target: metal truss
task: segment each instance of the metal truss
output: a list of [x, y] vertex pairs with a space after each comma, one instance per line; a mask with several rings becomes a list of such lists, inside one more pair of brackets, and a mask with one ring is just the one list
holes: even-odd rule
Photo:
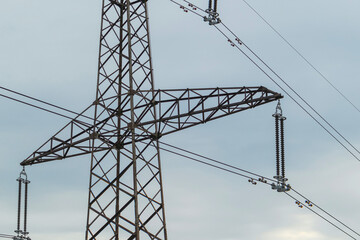
[[[139, 104], [134, 108], [142, 111], [142, 117], [155, 106], [158, 118], [150, 121], [143, 121], [140, 117], [134, 124], [136, 128], [141, 130], [140, 134], [136, 135], [135, 141], [138, 142], [147, 139], [157, 139], [168, 134], [232, 114], [259, 106], [272, 101], [276, 99], [281, 98], [280, 94], [271, 91], [264, 87], [241, 87], [237, 88], [218, 88], [171, 90], [156, 90], [153, 99], [149, 100], [152, 104]], [[68, 124], [68, 125], [25, 160], [22, 164], [31, 165], [48, 161], [59, 160], [72, 157], [106, 150], [110, 147], [116, 147], [116, 144], [126, 145], [132, 142], [128, 135], [118, 136], [120, 141], [114, 142], [105, 135], [100, 132], [93, 132], [93, 126], [86, 122], [75, 119]], [[96, 121], [95, 126], [103, 129], [104, 133], [109, 133], [112, 125], [107, 123], [109, 117], [101, 121]], [[98, 139], [101, 143], [93, 150], [91, 139]], [[64, 139], [60, 138], [63, 132], [70, 133], [70, 136]], [[152, 132], [148, 130], [158, 124], [158, 132]], [[121, 129], [124, 133], [129, 128], [126, 126]], [[123, 112], [128, 112], [132, 109], [124, 109]]]
[[274, 101], [282, 97], [280, 94], [261, 87], [215, 88], [163, 90], [154, 90], [150, 48], [147, 4], [145, 0], [103, 0], [97, 87], [96, 99], [92, 105], [94, 112], [93, 121], [83, 117], [89, 113], [85, 112], [67, 125], [25, 160], [20, 164], [26, 166], [88, 154], [91, 155], [91, 164], [86, 239], [128, 239], [167, 239], [159, 148], [158, 139], [162, 136]]

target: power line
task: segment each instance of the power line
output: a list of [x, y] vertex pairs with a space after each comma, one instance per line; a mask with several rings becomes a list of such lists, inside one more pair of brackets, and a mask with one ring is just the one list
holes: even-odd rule
[[0, 95], [0, 96], [17, 102], [33, 107], [50, 113], [63, 117], [69, 119], [73, 120], [73, 118], [57, 112], [41, 107], [24, 101], [11, 97], [1, 94]]
[[[62, 107], [56, 105], [34, 97], [21, 93], [17, 91], [12, 90], [8, 88], [6, 88], [2, 86], [0, 86], [0, 89], [2, 89], [6, 91], [10, 92], [35, 101], [45, 104], [58, 109], [71, 113], [75, 115], [76, 115], [80, 114], [76, 112]], [[85, 115], [83, 115], [81, 116], [92, 120], [94, 119], [90, 117]]]
[[198, 9], [203, 12], [205, 12], [207, 11], [201, 8], [202, 7], [197, 6], [186, 0], [182, 0], [187, 3], [188, 3], [189, 6], [194, 6]]
[[[259, 64], [258, 64], [247, 54], [237, 45], [235, 45], [238, 50], [242, 53], [261, 71], [274, 83], [288, 96], [307, 114], [320, 126], [332, 137], [344, 148], [354, 157], [360, 162], [360, 158], [358, 157], [347, 147], [332, 133], [317, 119], [303, 106], [287, 91], [268, 74], [265, 70], [261, 68]], [[227, 35], [216, 26], [214, 27], [221, 33], [228, 39], [229, 39]], [[351, 143], [350, 145], [354, 148], [354, 147]], [[359, 152], [356, 148], [354, 149], [358, 152]], [[346, 139], [344, 140], [349, 143]], [[281, 81], [285, 82], [284, 80]], [[321, 118], [323, 119], [322, 115]]]
[[[237, 175], [251, 179], [253, 179], [252, 178], [243, 174], [220, 167], [213, 164], [210, 164], [200, 160], [186, 156], [182, 154], [177, 153], [173, 151], [162, 148], [160, 149], [185, 157], [204, 164], [223, 170]], [[58, 115], [64, 117], [69, 118], [71, 118], [62, 114], [57, 113], [53, 111], [50, 111], [44, 108], [39, 107], [35, 105], [30, 104], [23, 101], [19, 101], [19, 102], [38, 108]], [[261, 176], [242, 169], [226, 164], [220, 162], [212, 159], [211, 160], [223, 165], [234, 168], [238, 170], [243, 171], [258, 176], [262, 177]], [[63, 108], [58, 108], [63, 110], [65, 109]], [[10, 98], [10, 99], [15, 100], [14, 98]], [[327, 220], [330, 223], [335, 226], [335, 225], [330, 222]], [[202, 156], [198, 154], [197, 154], [197, 156]], [[271, 185], [268, 183], [264, 183], [269, 185]], [[3, 95], [2, 95], [4, 97], [8, 97]], [[210, 158], [206, 158], [209, 160], [210, 160]], [[326, 219], [322, 217], [325, 221]], [[56, 105], [52, 105], [53, 107]], [[345, 226], [347, 225], [342, 224]], [[347, 232], [342, 231], [345, 233]], [[188, 153], [190, 153], [189, 150]], [[341, 230], [340, 227], [339, 230]], [[71, 112], [73, 111], [68, 111]], [[81, 115], [80, 113], [79, 116]], [[268, 179], [270, 178], [265, 178]]]
[[[184, 151], [185, 152], [205, 159], [225, 166], [230, 167], [235, 169], [246, 173], [251, 174], [257, 177], [261, 177], [270, 181], [271, 181], [275, 182], [276, 181], [270, 178], [266, 178], [262, 176], [243, 169], [229, 165], [202, 155], [183, 149], [176, 147], [176, 146], [159, 141], [160, 143], [178, 150]], [[65, 118], [73, 120], [74, 119], [70, 117], [60, 113], [53, 111], [47, 109], [24, 101], [1, 94], [0, 95], [0, 96], [32, 107], [51, 113]], [[30, 99], [35, 99], [39, 102], [45, 103], [45, 101], [31, 97], [15, 91], [14, 90], [6, 89], [6, 90], [10, 92], [17, 93], [18, 95], [25, 96]], [[74, 111], [63, 108], [54, 104], [48, 103], [46, 102], [47, 105], [55, 107], [59, 109], [64, 110], [68, 112], [75, 113]], [[79, 116], [83, 116], [84, 115], [78, 114]], [[86, 117], [90, 119], [92, 118], [88, 117]], [[167, 151], [169, 150], [164, 150]]]
[[[339, 227], [335, 224], [330, 221], [312, 209], [305, 204], [302, 205], [304, 206], [313, 213], [317, 215], [317, 216], [321, 218], [325, 221], [332, 225], [332, 226], [336, 228], [342, 232], [347, 235], [351, 238], [356, 240], [356, 238], [355, 238], [351, 235]], [[296, 201], [300, 202], [302, 201], [300, 201], [288, 193], [286, 192], [284, 192], [285, 194], [291, 198]]]
[[360, 109], [347, 97], [322, 73], [297, 49], [296, 49], [294, 45], [289, 42], [280, 32], [276, 29], [253, 7], [246, 1], [242, 0], [248, 7], [266, 23], [282, 40], [300, 56], [306, 63], [324, 79], [331, 87], [335, 90], [350, 104], [360, 113]]
[[[14, 90], [6, 89], [7, 92], [8, 91], [16, 94], [45, 104], [71, 113], [76, 114], [76, 117], [71, 117], [61, 113], [51, 110], [48, 109], [22, 100], [12, 97], [2, 94], [0, 94], [0, 97], [6, 98], [13, 101], [27, 105], [53, 114], [59, 116], [69, 119], [72, 121], [76, 120], [80, 117], [83, 117], [92, 120], [94, 119], [90, 117], [83, 114], [90, 109], [93, 105], [93, 103], [80, 113], [77, 113], [74, 111], [58, 106], [54, 104], [50, 103], [44, 101], [15, 91]], [[1, 86], [0, 88], [6, 90], [2, 87]]]
[[224, 163], [208, 157], [192, 152], [188, 150], [183, 149], [170, 144], [165, 143], [165, 142], [160, 141], [158, 142], [169, 147], [185, 152], [193, 155], [207, 160], [224, 166], [229, 167], [236, 170], [249, 174], [256, 176], [254, 177], [259, 177], [263, 179], [265, 179], [269, 181], [276, 182], [274, 179], [268, 178], [252, 172], [239, 168], [229, 164]]
[[[191, 157], [181, 153], [161, 147], [159, 149], [191, 160], [214, 168], [246, 178], [253, 184], [259, 183], [263, 183], [268, 185], [272, 185], [266, 181], [277, 182], [272, 179], [234, 166], [229, 164], [224, 163], [214, 159], [177, 147], [173, 145], [162, 142], [158, 142], [172, 148], [195, 156]], [[317, 205], [312, 202], [318, 209], [325, 213], [332, 218], [345, 227], [349, 229], [356, 234], [360, 236], [358, 233], [339, 220], [329, 213]], [[70, 118], [70, 117], [57, 113], [53, 111], [49, 111], [48, 109], [42, 108], [35, 105], [31, 104], [13, 98], [9, 98], [27, 105], [29, 105], [63, 117]], [[310, 209], [314, 213], [328, 222], [332, 225], [351, 237], [351, 236], [331, 222], [322, 216]], [[223, 167], [201, 160], [196, 158], [194, 157], [199, 157], [201, 158], [214, 163], [222, 165]], [[297, 191], [292, 188], [293, 191], [303, 198], [308, 199]], [[230, 170], [225, 167], [231, 168], [235, 170]], [[8, 96], [1, 95], [0, 96], [6, 97]], [[244, 173], [236, 172], [240, 171]], [[57, 106], [52, 104], [50, 105]]]
[[[335, 136], [309, 112], [297, 101], [283, 88], [269, 75], [255, 62], [244, 52], [237, 46], [238, 49], [247, 57], [265, 74], [279, 87], [312, 118], [342, 146], [352, 155], [360, 162], [360, 159], [349, 149]], [[360, 153], [343, 135], [339, 132], [323, 117], [305, 100], [290, 86], [272, 69], [256, 54], [245, 44], [242, 41], [241, 44], [244, 44], [248, 50], [252, 53], [270, 70], [291, 90], [311, 109], [326, 123], [342, 138], [353, 148], [359, 153]], [[358, 235], [360, 235], [352, 229], [324, 210], [316, 205], [319, 209], [350, 230]], [[225, 24], [221, 23], [224, 27], [236, 37], [236, 39], [239, 39]], [[205, 11], [198, 7], [199, 6], [194, 5], [188, 1], [184, 0], [186, 2], [191, 6], [194, 6], [202, 11]], [[223, 32], [216, 26], [214, 27], [221, 33], [228, 39], [229, 39], [227, 35]]]
[[[161, 147], [158, 147], [162, 150], [188, 159], [205, 165], [237, 175], [259, 183], [263, 183], [268, 185], [272, 185], [271, 184], [259, 180], [245, 174], [241, 174], [235, 171], [229, 170], [218, 166], [198, 159], [194, 157], [191, 157], [181, 153]], [[236, 167], [232, 165], [221, 162], [190, 151], [168, 144], [163, 144], [165, 143], [158, 141], [160, 143], [173, 148], [208, 160], [231, 168], [237, 170], [260, 177], [262, 179], [267, 179], [273, 181], [275, 181], [271, 179], [252, 172]], [[322, 208], [311, 201], [303, 195], [291, 187], [294, 192], [308, 201], [321, 211], [360, 237], [359, 233], [354, 230], [344, 223], [326, 211]], [[322, 215], [318, 213], [304, 203], [303, 205], [309, 210], [333, 226], [353, 239], [357, 239], [351, 235], [332, 222]], [[297, 199], [291, 195], [289, 193], [285, 192], [287, 195], [297, 201], [302, 202]]]
[[0, 238], [4, 238], [13, 239], [15, 238], [15, 236], [4, 234], [0, 234]]
[[[292, 44], [276, 29], [251, 5], [245, 0], [242, 0], [250, 9], [268, 25], [282, 40], [300, 56], [306, 63], [324, 79], [331, 87], [335, 90], [349, 103], [360, 113], [360, 109], [343, 93], [322, 73], [315, 66]], [[205, 10], [197, 6], [186, 0], [182, 0], [185, 2], [196, 7], [198, 9], [203, 12], [207, 12]]]
[[[219, 169], [242, 177], [253, 180], [257, 182], [259, 182], [258, 180], [244, 174], [239, 173], [225, 168], [221, 167], [215, 165], [198, 159], [179, 153], [176, 152], [162, 147], [159, 147], [159, 149], [160, 149], [167, 152], [186, 158], [199, 163], [210, 166], [211, 167]], [[263, 182], [265, 184], [270, 185], [272, 185], [266, 182]]]
[[[263, 179], [265, 179], [269, 181], [276, 182], [276, 181], [270, 178], [267, 178], [252, 172], [227, 164], [196, 153], [183, 149], [176, 147], [176, 146], [159, 141], [160, 143], [178, 150], [184, 151], [185, 152], [205, 159], [215, 163], [241, 171], [255, 176], [255, 177], [259, 177]], [[70, 117], [59, 113], [33, 104], [11, 97], [1, 94], [0, 95], [0, 96], [35, 108], [54, 114], [65, 118], [73, 120], [74, 119]], [[22, 96], [26, 96], [27, 98], [35, 100], [42, 103], [46, 103], [48, 105], [71, 113], [76, 113], [76, 112], [64, 108], [51, 103], [46, 102], [42, 100], [26, 95], [15, 91], [13, 91], [15, 90], [6, 89], [7, 91], [15, 93]], [[76, 115], [80, 116], [85, 116], [80, 113]], [[164, 149], [164, 151], [168, 151], [170, 150]], [[86, 117], [91, 119], [90, 117], [86, 116]], [[175, 154], [176, 153], [171, 151], [171, 152]], [[0, 88], [4, 89], [5, 88], [1, 87]], [[221, 168], [223, 170], [227, 170], [222, 168]], [[184, 156], [185, 158], [185, 155], [181, 155]], [[230, 172], [234, 173], [233, 171]]]
[[[240, 51], [252, 62], [271, 80], [283, 91], [304, 111], [317, 123], [332, 137], [345, 149], [355, 158], [360, 162], [360, 158], [358, 157], [347, 147], [333, 134], [322, 124], [308, 111], [282, 87], [264, 70], [248, 55], [242, 50], [239, 46], [235, 45], [239, 51]], [[248, 46], [241, 42], [243, 44], [266, 66], [281, 80], [302, 100], [324, 121], [343, 139], [356, 151], [360, 154], [360, 151], [352, 144], [337, 130], [309, 104], [293, 89], [274, 71], [253, 52]], [[2, 87], [0, 88], [5, 90], [28, 98], [54, 107], [71, 113], [76, 114], [76, 112], [66, 109], [33, 97]], [[73, 118], [64, 115], [59, 113], [36, 106], [4, 95], [0, 94], [0, 96], [34, 107], [39, 109], [44, 110], [57, 115], [73, 120]], [[194, 5], [189, 2], [184, 0], [186, 2], [190, 5], [196, 7], [195, 10], [188, 9], [190, 8], [185, 7], [173, 0], [170, 1], [201, 17], [203, 16], [194, 11], [198, 10], [205, 11], [195, 5]], [[225, 38], [229, 39], [227, 35], [216, 26], [215, 27]], [[80, 116], [87, 118], [92, 120], [92, 118], [82, 114], [91, 106], [88, 107], [88, 108], [76, 117], [76, 118]], [[229, 31], [237, 38], [236, 34], [231, 31], [226, 25], [222, 23], [225, 28]]]
[[[356, 151], [360, 154], [360, 151], [343, 136], [338, 130], [334, 127], [316, 110], [302, 97], [281, 77], [266, 63], [253, 51], [243, 42], [241, 43], [259, 60], [277, 77], [299, 98], [317, 115], [332, 129], [345, 141]], [[237, 35], [232, 31], [223, 23], [221, 23], [234, 37], [239, 39]], [[215, 27], [220, 31], [217, 27], [216, 25]], [[289, 96], [288, 92], [287, 95]]]
[[188, 12], [188, 11], [193, 13], [201, 17], [203, 17], [202, 15], [196, 12], [196, 9], [193, 9], [187, 8], [177, 2], [173, 0], [169, 0], [172, 2], [177, 5], [181, 8], [186, 12]]
[[[360, 234], [351, 228], [346, 225], [341, 221], [337, 218], [332, 215], [328, 212], [315, 203], [311, 201], [312, 204], [320, 210], [329, 216], [342, 225], [347, 228], [354, 233], [359, 236], [360, 236]], [[292, 189], [293, 191], [300, 196], [305, 199], [309, 199], [303, 195], [293, 188]]]
[[[220, 161], [193, 152], [182, 148], [177, 147], [173, 145], [169, 144], [159, 141], [159, 143], [178, 150], [184, 152], [191, 154], [195, 156], [200, 157], [205, 159], [231, 168], [237, 170], [250, 174], [254, 175], [263, 179], [267, 179], [267, 180], [275, 182], [275, 180], [268, 178], [252, 172], [239, 168], [229, 164], [224, 163]], [[349, 227], [341, 221], [322, 208], [318, 205], [313, 202], [311, 202], [313, 206], [317, 207], [320, 210], [348, 229], [359, 236], [360, 236], [360, 234], [356, 232], [356, 231]], [[292, 190], [297, 194], [303, 198], [307, 200], [310, 200], [292, 187], [291, 190]]]
[[[272, 77], [253, 59], [238, 46], [243, 45], [263, 64], [278, 78], [301, 100], [334, 131], [348, 144], [358, 153], [360, 154], [360, 151], [346, 138], [334, 127], [317, 111], [303, 98], [283, 79], [267, 64], [254, 52], [243, 42], [239, 39], [235, 33], [223, 23], [221, 23], [225, 28], [228, 31], [235, 37], [239, 44], [240, 45], [235, 45], [233, 41], [231, 41], [227, 34], [215, 25], [213, 25], [231, 44], [234, 48], [235, 47], [245, 56], [261, 71], [288, 96], [307, 114], [320, 126], [333, 138], [346, 150], [356, 159], [360, 162], [360, 158], [357, 156], [347, 147], [332, 133], [317, 119], [307, 110], [287, 91]], [[202, 11], [204, 11], [188, 1], [184, 1]], [[182, 6], [181, 4], [178, 3], [173, 0], [169, 0], [174, 2], [178, 5]], [[197, 13], [195, 13], [201, 17], [204, 17]], [[184, 6], [183, 6], [185, 9], [190, 9]]]

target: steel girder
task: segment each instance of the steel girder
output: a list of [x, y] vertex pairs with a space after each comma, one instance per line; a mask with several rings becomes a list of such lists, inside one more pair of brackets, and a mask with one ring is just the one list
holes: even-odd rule
[[125, 0], [103, 0], [97, 87], [96, 99], [92, 105], [95, 113], [92, 121], [88, 120], [86, 111], [67, 125], [25, 160], [20, 164], [31, 165], [87, 154], [91, 155], [91, 162], [86, 239], [137, 239], [167, 239], [158, 138], [165, 135], [248, 109], [279, 99], [281, 95], [262, 87], [216, 88], [196, 89], [154, 90], [152, 71], [147, 7], [146, 0], [133, 1]]

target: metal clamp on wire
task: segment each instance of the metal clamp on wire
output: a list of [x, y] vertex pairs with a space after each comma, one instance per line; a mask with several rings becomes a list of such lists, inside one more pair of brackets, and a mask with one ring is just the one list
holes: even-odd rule
[[276, 176], [273, 177], [277, 180], [277, 184], [273, 183], [272, 185], [272, 189], [276, 190], [279, 192], [285, 192], [290, 190], [291, 186], [285, 183], [289, 180], [285, 177], [285, 160], [284, 137], [284, 122], [287, 118], [283, 116], [281, 105], [279, 100], [278, 102], [275, 113], [272, 115], [275, 119], [275, 129], [276, 151]]
[[204, 11], [208, 14], [208, 16], [204, 16], [204, 20], [205, 22], [209, 22], [209, 25], [214, 25], [220, 23], [221, 23], [221, 21], [217, 12], [217, 0], [213, 0], [215, 1], [213, 3], [212, 0], [209, 0], [209, 5], [207, 10]]
[[220, 23], [221, 23], [221, 18], [220, 20], [219, 15], [215, 10], [211, 9], [207, 9], [206, 12], [208, 15], [209, 16], [204, 16], [204, 20], [205, 22], [209, 22], [209, 25], [214, 25]]

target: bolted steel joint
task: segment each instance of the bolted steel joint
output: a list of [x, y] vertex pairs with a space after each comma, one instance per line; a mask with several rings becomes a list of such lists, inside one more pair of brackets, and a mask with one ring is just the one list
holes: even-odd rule
[[151, 135], [151, 139], [156, 140], [160, 139], [162, 136], [163, 135], [159, 132], [155, 132], [157, 133], [152, 133]]

